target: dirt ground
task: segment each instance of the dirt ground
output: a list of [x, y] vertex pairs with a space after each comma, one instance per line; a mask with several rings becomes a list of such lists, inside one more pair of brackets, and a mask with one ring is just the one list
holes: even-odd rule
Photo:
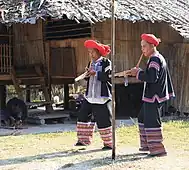
[[69, 150], [61, 152], [57, 152], [32, 156], [25, 157], [19, 156], [16, 158], [0, 160], [0, 169], [5, 170], [54, 170], [110, 170], [124, 170], [126, 169], [137, 170], [189, 170], [189, 152], [177, 152], [169, 149], [169, 154], [165, 157], [149, 158], [146, 153], [139, 153], [137, 148], [127, 147], [125, 148], [118, 148], [115, 162], [111, 158], [111, 151], [102, 151], [98, 148], [89, 148], [86, 150]]
[[103, 144], [98, 133], [95, 133], [92, 145], [86, 148], [84, 147], [75, 147], [74, 144], [76, 141], [76, 132], [47, 133], [45, 134], [38, 134], [30, 135], [32, 134], [17, 136], [6, 136], [0, 138], [0, 170], [128, 170], [189, 170], [189, 139], [188, 135], [189, 131], [189, 122], [184, 122], [181, 121], [177, 122], [168, 122], [164, 123], [164, 143], [168, 152], [168, 156], [151, 158], [147, 156], [147, 153], [140, 153], [138, 150], [138, 131], [137, 126], [132, 126], [117, 128], [116, 133], [116, 160], [111, 159], [112, 151], [102, 151], [101, 148]]

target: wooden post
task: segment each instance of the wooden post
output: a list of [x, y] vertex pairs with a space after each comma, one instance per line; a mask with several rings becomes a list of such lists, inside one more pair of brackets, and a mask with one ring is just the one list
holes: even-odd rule
[[24, 98], [22, 94], [22, 91], [19, 85], [20, 84], [18, 79], [16, 77], [16, 72], [14, 68], [15, 67], [12, 67], [11, 71], [10, 75], [11, 73], [11, 78], [16, 91], [18, 95], [18, 98], [24, 101]]
[[52, 89], [52, 85], [50, 80], [48, 83], [48, 90], [50, 101], [52, 101], [52, 94], [51, 96]]
[[69, 85], [68, 84], [64, 84], [64, 109], [68, 109], [69, 107]]
[[[45, 65], [45, 63], [46, 63], [47, 67], [47, 82], [46, 81], [43, 89], [43, 90], [45, 98], [48, 102], [51, 102], [52, 97], [51, 94], [51, 85], [50, 70], [49, 50], [49, 43], [46, 41], [45, 36], [45, 23], [46, 22], [42, 21], [42, 26], [43, 42], [43, 52], [44, 60], [47, 62], [44, 63], [42, 64]], [[51, 112], [53, 111], [52, 102], [51, 104], [46, 106], [46, 110], [47, 112]], [[46, 86], [47, 83], [48, 88]], [[41, 72], [40, 73], [42, 76]]]
[[31, 86], [27, 85], [26, 88], [27, 89], [26, 92], [26, 102], [31, 102], [30, 97], [30, 91], [29, 87]]
[[115, 80], [114, 76], [115, 72], [115, 64], [114, 60], [115, 54], [115, 0], [112, 0], [112, 16], [111, 20], [112, 18], [111, 27], [111, 54], [112, 70], [112, 76], [111, 74], [112, 78], [112, 140], [113, 144], [112, 151], [112, 159], [115, 160], [116, 150], [115, 139], [116, 141], [115, 136], [115, 129], [116, 131], [115, 126]]
[[45, 99], [49, 104], [45, 106], [46, 108], [46, 112], [49, 113], [53, 111], [53, 109], [51, 101], [51, 90], [49, 94], [49, 89], [47, 88], [49, 88], [46, 84], [45, 79], [45, 75], [43, 74], [41, 69], [39, 65], [38, 67], [36, 64], [35, 69], [36, 72], [41, 78], [40, 82], [41, 81], [40, 85], [41, 84]]
[[1, 111], [3, 109], [5, 109], [6, 105], [6, 86], [4, 85], [0, 85], [0, 107]]

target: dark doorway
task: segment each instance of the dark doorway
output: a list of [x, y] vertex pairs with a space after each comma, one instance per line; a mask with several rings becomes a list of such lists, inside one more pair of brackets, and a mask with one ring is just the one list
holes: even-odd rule
[[123, 84], [117, 84], [115, 88], [116, 88], [116, 118], [126, 118], [133, 117], [133, 118], [137, 117], [138, 114], [141, 108], [142, 104], [142, 100], [143, 87], [143, 83], [137, 83], [133, 84], [129, 84], [126, 88]]

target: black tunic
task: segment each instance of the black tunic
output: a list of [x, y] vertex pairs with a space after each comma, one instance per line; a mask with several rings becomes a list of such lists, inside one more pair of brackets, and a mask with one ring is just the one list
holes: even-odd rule
[[[111, 61], [108, 59], [103, 57], [103, 58], [100, 63], [100, 65], [102, 69], [101, 71], [97, 71], [97, 80], [101, 82], [101, 92], [100, 96], [103, 97], [110, 97], [111, 99], [111, 89], [112, 85], [111, 82], [111, 78], [109, 78], [109, 76], [111, 73]], [[86, 96], [88, 95], [89, 83], [89, 78], [85, 79], [87, 80], [87, 85]]]
[[144, 88], [142, 100], [149, 103], [153, 103], [157, 100], [159, 104], [170, 99], [170, 97], [175, 97], [174, 91], [170, 75], [167, 65], [167, 64], [164, 58], [159, 52], [155, 52], [149, 60], [146, 68], [144, 71], [140, 69], [136, 76], [136, 78], [142, 81], [144, 81]]

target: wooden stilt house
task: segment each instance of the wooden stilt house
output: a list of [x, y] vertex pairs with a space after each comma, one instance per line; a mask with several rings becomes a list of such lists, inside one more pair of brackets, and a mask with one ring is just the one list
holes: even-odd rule
[[[11, 3], [4, 1], [0, 6], [2, 10], [0, 32], [0, 85], [13, 84], [20, 95], [22, 90], [20, 84], [29, 85], [30, 89], [34, 85], [42, 86], [46, 99], [50, 104], [50, 90], [52, 84], [63, 84], [67, 87], [74, 82], [74, 78], [82, 73], [89, 60], [86, 49], [82, 46], [85, 40], [91, 38], [96, 39], [104, 43], [110, 44], [111, 40], [111, 3], [107, 0], [85, 0], [81, 1], [77, 0], [54, 1], [46, 0], [40, 2], [36, 0], [26, 1], [18, 0]], [[182, 0], [172, 1], [174, 2], [159, 0], [155, 1], [151, 0], [118, 0], [116, 14], [116, 71], [121, 71], [134, 67], [141, 53], [140, 46], [140, 35], [143, 33], [152, 33], [161, 38], [162, 42], [159, 49], [165, 57], [170, 68], [176, 94], [176, 99], [170, 103], [180, 110], [185, 111], [189, 110], [189, 97], [188, 93], [189, 81], [188, 71], [189, 55], [189, 46], [188, 42], [189, 32], [189, 4]], [[143, 84], [131, 77], [129, 86], [126, 88], [123, 84], [123, 80], [117, 79], [116, 91], [117, 111], [120, 115], [136, 116], [139, 110]], [[145, 60], [141, 63], [141, 67], [145, 67]]]

